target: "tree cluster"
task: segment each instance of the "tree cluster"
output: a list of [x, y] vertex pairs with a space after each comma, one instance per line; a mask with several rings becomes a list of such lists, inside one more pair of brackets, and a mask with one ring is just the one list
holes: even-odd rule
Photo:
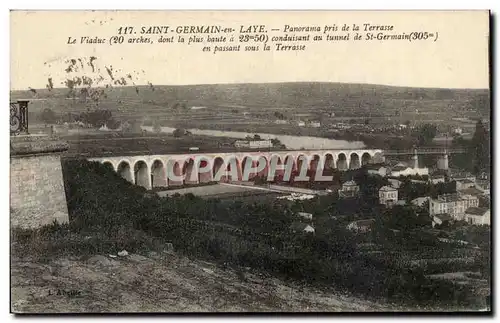
[[433, 124], [423, 124], [417, 129], [416, 136], [418, 146], [425, 146], [430, 145], [437, 134], [437, 126]]
[[477, 175], [483, 172], [488, 172], [491, 166], [491, 147], [490, 132], [486, 127], [481, 120], [478, 120], [476, 124], [475, 131], [472, 139], [468, 140], [462, 137], [455, 137], [452, 142], [452, 148], [464, 149], [466, 150], [466, 154], [455, 154], [450, 156], [450, 162], [453, 166], [470, 171]]
[[49, 124], [54, 124], [67, 122], [68, 123], [82, 122], [84, 124], [89, 125], [96, 128], [99, 128], [105, 125], [111, 129], [116, 129], [120, 126], [120, 122], [112, 117], [112, 111], [105, 109], [99, 109], [89, 110], [79, 113], [73, 113], [59, 114], [55, 113], [52, 109], [46, 108], [40, 113], [40, 118], [44, 123]]
[[191, 131], [190, 133], [188, 130], [181, 128], [176, 128], [172, 133], [175, 138], [180, 138], [186, 136], [191, 135]]

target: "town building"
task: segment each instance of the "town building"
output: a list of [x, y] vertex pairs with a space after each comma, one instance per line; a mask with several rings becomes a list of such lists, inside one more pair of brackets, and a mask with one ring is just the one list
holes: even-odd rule
[[475, 187], [475, 182], [469, 179], [465, 178], [466, 179], [457, 180], [455, 181], [456, 185], [456, 189], [457, 191], [467, 189], [473, 187]]
[[391, 168], [390, 177], [411, 176], [419, 175], [422, 176], [429, 176], [429, 168], [421, 168], [419, 165], [417, 152], [415, 149], [415, 153], [409, 165], [405, 163], [400, 162]]
[[466, 209], [470, 207], [478, 207], [479, 205], [479, 200], [478, 196], [470, 194], [459, 193], [459, 194], [461, 198], [464, 202], [465, 209]]
[[299, 127], [304, 127], [305, 126], [305, 122], [303, 121], [298, 121], [297, 124]]
[[252, 149], [265, 148], [272, 148], [273, 146], [271, 140], [239, 140], [235, 141], [234, 146], [237, 148], [248, 148]]
[[478, 197], [472, 195], [466, 194], [452, 193], [438, 196], [436, 199], [430, 199], [429, 206], [429, 213], [431, 217], [435, 215], [443, 214], [447, 214], [451, 216], [455, 220], [463, 220], [465, 217], [465, 210], [470, 207], [477, 207], [479, 203]]
[[331, 128], [342, 130], [349, 129], [351, 128], [351, 125], [349, 124], [344, 123], [340, 122], [341, 123], [335, 123], [330, 125]]
[[425, 206], [423, 205], [430, 200], [430, 197], [428, 196], [426, 197], [419, 197], [412, 200], [411, 199], [411, 204], [419, 207]]
[[351, 198], [355, 197], [359, 195], [360, 188], [359, 187], [355, 182], [351, 180], [346, 182], [342, 184], [342, 186], [338, 191], [339, 197], [342, 198]]
[[475, 187], [479, 190], [485, 195], [490, 195], [490, 181], [486, 179], [478, 179], [477, 181], [476, 179], [476, 183]]
[[486, 172], [481, 172], [479, 176], [478, 175], [478, 179], [483, 180], [490, 180], [490, 173]]
[[388, 175], [389, 172], [390, 174], [390, 169], [386, 166], [382, 164], [367, 164], [365, 166], [368, 175], [380, 176], [384, 177]]
[[290, 227], [290, 229], [296, 232], [312, 233], [313, 235], [315, 232], [315, 230], [311, 225], [303, 223], [298, 222], [294, 222]]
[[99, 131], [110, 131], [110, 130], [105, 123], [104, 125], [102, 125], [99, 129]]
[[483, 191], [479, 190], [476, 186], [472, 186], [474, 187], [471, 187], [456, 191], [463, 195], [472, 195], [478, 197], [482, 196], [484, 195]]
[[475, 183], [476, 181], [476, 176], [469, 172], [466, 172], [458, 170], [450, 170], [449, 174], [451, 182], [452, 181], [469, 180]]
[[391, 206], [398, 202], [398, 190], [390, 186], [384, 186], [379, 189], [379, 203], [384, 205], [387, 206]]
[[313, 215], [311, 213], [301, 212], [296, 213], [301, 217], [308, 220], [312, 220], [313, 219]]
[[293, 193], [290, 195], [283, 196], [279, 196], [275, 199], [285, 199], [289, 201], [293, 201], [308, 200], [312, 199], [317, 195], [309, 194]]
[[448, 214], [439, 214], [435, 215], [432, 215], [432, 227], [435, 227], [436, 225], [440, 225], [452, 222], [453, 221], [453, 217]]
[[375, 222], [375, 219], [363, 219], [365, 220], [360, 220], [354, 221], [347, 225], [346, 228], [347, 229], [354, 232], [359, 233], [365, 233], [371, 231]]
[[399, 189], [401, 187], [402, 183], [403, 182], [397, 179], [389, 178], [388, 181], [391, 187], [396, 188], [394, 189]]
[[443, 175], [430, 175], [428, 181], [432, 184], [444, 183], [445, 181], [445, 176]]
[[288, 124], [288, 121], [287, 120], [277, 119], [275, 122], [275, 124]]
[[489, 208], [471, 207], [465, 210], [465, 222], [466, 220], [469, 224], [480, 225], [490, 225], [490, 214], [491, 212]]
[[391, 169], [391, 171], [390, 176], [394, 177], [405, 176], [410, 176], [421, 175], [419, 176], [429, 175], [429, 170], [428, 168], [410, 167], [399, 164], [395, 166]]
[[309, 126], [313, 128], [317, 128], [321, 127], [321, 123], [316, 121], [312, 121], [314, 122], [310, 122], [309, 125]]

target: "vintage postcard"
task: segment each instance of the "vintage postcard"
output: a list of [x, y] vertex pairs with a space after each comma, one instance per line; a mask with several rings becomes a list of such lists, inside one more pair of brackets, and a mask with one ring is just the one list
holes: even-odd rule
[[490, 18], [489, 11], [15, 11], [10, 12], [10, 180], [11, 312], [16, 314], [61, 313], [294, 312], [424, 312], [491, 311], [490, 84], [489, 58]]

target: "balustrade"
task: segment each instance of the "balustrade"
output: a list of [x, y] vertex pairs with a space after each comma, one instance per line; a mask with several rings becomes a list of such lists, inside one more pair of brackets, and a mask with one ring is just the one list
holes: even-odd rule
[[13, 135], [25, 134], [29, 134], [28, 129], [28, 106], [29, 100], [19, 100], [16, 102], [10, 102], [10, 134]]

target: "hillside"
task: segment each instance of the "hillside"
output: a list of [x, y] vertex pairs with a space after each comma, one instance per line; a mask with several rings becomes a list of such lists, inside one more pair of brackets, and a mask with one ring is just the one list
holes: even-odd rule
[[[111, 258], [106, 255], [87, 257], [56, 258], [43, 263], [27, 258], [13, 258], [12, 263], [12, 310], [17, 313], [140, 312], [265, 312], [269, 311], [294, 312], [323, 311], [327, 312], [392, 311], [407, 311], [411, 309], [361, 299], [338, 292], [320, 290], [302, 286], [248, 271], [244, 273], [228, 269], [223, 269], [210, 262], [189, 259], [172, 253], [166, 254], [152, 252], [147, 256], [132, 254], [126, 257]], [[57, 295], [58, 291], [65, 291], [70, 295]]]
[[[263, 109], [276, 111], [317, 112], [335, 112], [335, 114], [348, 116], [369, 113], [373, 115], [390, 116], [397, 114], [412, 113], [418, 108], [420, 114], [442, 112], [449, 116], [461, 116], [465, 114], [489, 116], [489, 91], [485, 89], [449, 89], [415, 88], [365, 84], [315, 83], [298, 82], [293, 83], [229, 84], [170, 86], [157, 85], [153, 86], [123, 87], [105, 88], [105, 95], [100, 102], [101, 106], [113, 109], [121, 108], [128, 112], [130, 106], [135, 106], [135, 112], [143, 115], [153, 111], [164, 112], [180, 101], [190, 106], [199, 106], [236, 109], [247, 108], [251, 110]], [[49, 91], [45, 89], [33, 91], [11, 91], [11, 99], [26, 98], [48, 99], [43, 106], [52, 108], [58, 111], [83, 110], [85, 105], [75, 103], [75, 100], [65, 100], [69, 90], [60, 88]], [[141, 111], [137, 111], [137, 105], [141, 105]]]

